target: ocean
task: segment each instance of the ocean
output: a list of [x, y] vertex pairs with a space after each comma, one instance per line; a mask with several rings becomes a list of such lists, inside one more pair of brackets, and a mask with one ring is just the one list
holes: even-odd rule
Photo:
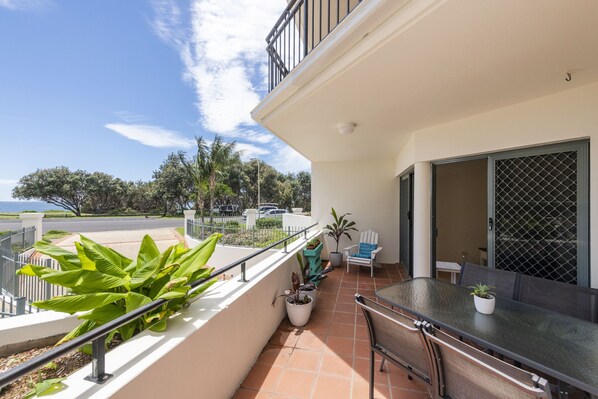
[[64, 210], [64, 209], [52, 204], [40, 201], [0, 201], [0, 213], [10, 213], [28, 211], [35, 211], [40, 212], [52, 210]]

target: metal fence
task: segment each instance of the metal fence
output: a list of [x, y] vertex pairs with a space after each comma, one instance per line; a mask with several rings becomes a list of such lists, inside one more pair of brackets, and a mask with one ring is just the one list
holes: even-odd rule
[[[203, 223], [201, 219], [187, 220], [187, 234], [193, 238], [199, 240], [203, 240], [215, 233], [219, 233], [223, 235], [218, 244], [251, 248], [263, 248], [305, 229], [303, 227], [271, 228], [258, 228], [254, 226], [248, 229], [244, 224], [239, 224], [235, 221], [221, 222], [210, 224], [209, 219], [205, 218]], [[287, 241], [292, 242], [296, 237]]]
[[54, 296], [66, 294], [66, 289], [43, 281], [36, 277], [19, 275], [16, 274], [19, 269], [28, 264], [47, 267], [58, 270], [60, 265], [53, 259], [43, 257], [31, 250], [25, 251], [34, 244], [35, 228], [31, 228], [3, 237], [0, 241], [0, 318], [41, 311], [33, 306], [32, 302], [49, 299]]

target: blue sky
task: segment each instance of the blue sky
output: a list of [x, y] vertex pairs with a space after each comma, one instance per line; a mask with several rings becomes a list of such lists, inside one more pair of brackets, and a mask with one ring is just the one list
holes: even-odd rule
[[247, 158], [257, 156], [283, 172], [296, 172], [309, 169], [309, 162], [251, 120], [249, 112], [265, 93], [266, 56], [264, 38], [286, 5], [285, 0], [204, 0], [186, 1], [164, 0], [0, 0], [0, 196], [0, 200], [10, 200], [10, 192], [19, 178], [37, 169], [65, 165], [73, 169], [104, 172], [128, 180], [147, 180], [170, 152], [181, 150], [192, 151], [195, 134], [211, 139], [218, 132], [228, 141], [236, 140]]

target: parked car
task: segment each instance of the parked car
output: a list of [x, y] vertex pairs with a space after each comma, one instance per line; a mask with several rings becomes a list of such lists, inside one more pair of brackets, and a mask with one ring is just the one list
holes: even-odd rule
[[[278, 209], [278, 208], [276, 203], [262, 203], [257, 209], [257, 218], [262, 217], [264, 213], [270, 210]], [[247, 210], [245, 210], [242, 214], [243, 218], [246, 219], [247, 215]]]
[[268, 217], [282, 217], [283, 214], [288, 213], [285, 209], [271, 209], [266, 211], [260, 216], [265, 218]]
[[212, 214], [229, 215], [233, 215], [239, 212], [239, 206], [230, 204], [228, 205], [219, 205], [214, 207], [211, 211]]

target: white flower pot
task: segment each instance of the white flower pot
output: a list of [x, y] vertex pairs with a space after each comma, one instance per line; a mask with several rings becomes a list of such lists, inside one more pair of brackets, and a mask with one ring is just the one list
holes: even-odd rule
[[292, 324], [297, 327], [301, 327], [305, 325], [309, 320], [313, 306], [313, 301], [310, 296], [310, 302], [306, 304], [295, 304], [291, 303], [292, 299], [288, 297], [286, 299], [286, 306], [287, 314], [291, 323]]
[[303, 290], [302, 287], [300, 287], [301, 295], [308, 295], [312, 300], [312, 309], [315, 308], [317, 300], [317, 289], [315, 288], [312, 290]]
[[483, 298], [476, 295], [474, 295], [474, 302], [476, 310], [481, 313], [486, 314], [492, 314], [495, 308], [495, 298], [496, 297], [492, 296], [489, 298]]

